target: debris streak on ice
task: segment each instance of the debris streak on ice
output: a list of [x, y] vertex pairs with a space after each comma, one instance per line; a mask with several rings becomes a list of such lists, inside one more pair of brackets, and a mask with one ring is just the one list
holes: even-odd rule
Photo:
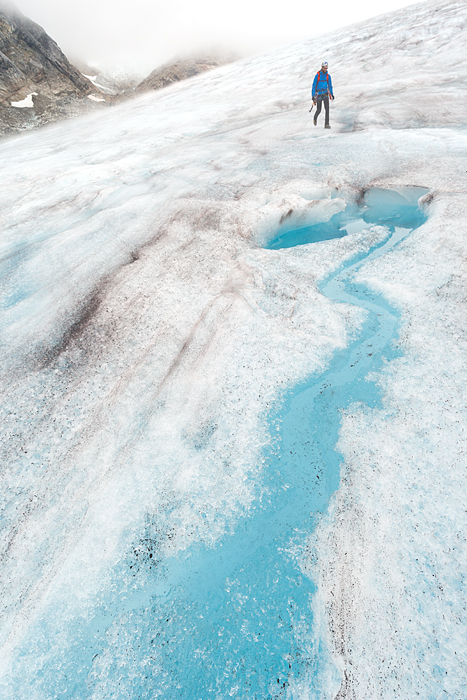
[[[208, 561], [214, 576], [223, 577], [221, 545], [243, 532], [252, 539], [248, 524], [273, 498], [267, 456], [278, 446], [270, 422], [290, 390], [326, 372], [369, 326], [368, 310], [323, 294], [326, 282], [369, 253], [345, 284], [364, 287], [400, 314], [396, 344], [384, 363], [369, 370], [368, 384], [379, 389], [378, 402], [345, 404], [333, 429], [341, 462], [339, 486], [321, 515], [302, 513], [277, 554], [277, 571], [286, 560], [309, 591], [288, 619], [291, 656], [280, 657], [284, 675], [274, 677], [257, 665], [259, 698], [466, 698], [465, 542], [466, 226], [467, 9], [464, 2], [443, 0], [414, 6], [303, 44], [241, 62], [96, 114], [1, 142], [0, 256], [2, 436], [0, 696], [8, 700], [47, 700], [51, 698], [171, 698], [172, 645], [190, 651], [182, 669], [210, 667], [206, 697], [252, 698], [240, 681], [251, 672], [239, 651], [238, 662], [213, 671], [208, 649], [187, 642], [199, 639], [193, 626], [174, 630], [173, 620], [193, 622], [199, 609], [195, 587], [184, 618], [164, 617], [154, 601], [176, 599], [188, 571], [199, 584], [211, 579], [198, 565]], [[430, 192], [419, 200], [428, 221], [378, 258], [370, 252], [388, 233], [376, 226], [284, 250], [265, 249], [277, 234], [328, 223], [374, 189], [405, 193], [416, 186]], [[329, 61], [336, 93], [329, 132], [312, 125], [308, 99], [311, 82], [323, 56]], [[232, 648], [260, 637], [248, 622], [255, 595], [245, 600], [234, 580], [225, 580], [225, 600], [209, 602], [220, 611], [236, 610]], [[226, 630], [212, 623], [212, 640], [222, 638]], [[274, 572], [262, 588], [275, 592]], [[167, 643], [163, 648], [150, 643], [159, 633]]]

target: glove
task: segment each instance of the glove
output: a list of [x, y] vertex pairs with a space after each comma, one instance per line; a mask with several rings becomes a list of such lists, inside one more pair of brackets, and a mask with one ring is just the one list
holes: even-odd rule
[[331, 99], [334, 100], [335, 99], [334, 95], [331, 95]]

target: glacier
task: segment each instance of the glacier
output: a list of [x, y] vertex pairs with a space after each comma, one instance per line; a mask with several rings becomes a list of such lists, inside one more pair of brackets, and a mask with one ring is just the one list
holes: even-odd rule
[[[95, 114], [0, 142], [2, 425], [0, 695], [4, 700], [190, 698], [282, 700], [467, 697], [466, 619], [466, 299], [467, 8], [465, 2], [438, 0], [416, 5], [306, 42], [242, 61]], [[331, 107], [331, 131], [313, 125], [308, 111], [311, 81], [323, 58], [329, 61], [336, 97]], [[380, 216], [382, 206], [391, 206], [392, 217]]]

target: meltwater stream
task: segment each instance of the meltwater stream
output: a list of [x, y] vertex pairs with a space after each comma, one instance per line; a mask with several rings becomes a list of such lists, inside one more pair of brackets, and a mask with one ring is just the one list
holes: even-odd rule
[[[57, 661], [53, 673], [40, 668], [34, 679], [37, 697], [52, 698], [136, 700], [159, 698], [170, 700], [269, 700], [302, 696], [299, 686], [308, 685], [308, 698], [319, 698], [323, 665], [329, 663], [328, 653], [321, 642], [313, 642], [311, 599], [315, 589], [313, 581], [301, 572], [293, 548], [302, 545], [339, 484], [341, 456], [335, 450], [340, 424], [340, 410], [357, 401], [377, 408], [382, 397], [376, 384], [365, 379], [369, 371], [378, 371], [385, 359], [394, 358], [398, 321], [397, 312], [382, 298], [352, 281], [352, 275], [364, 261], [385, 253], [425, 220], [416, 203], [425, 190], [415, 189], [403, 194], [373, 190], [366, 195], [365, 206], [353, 209], [351, 215], [323, 227], [343, 235], [372, 223], [388, 226], [388, 237], [370, 252], [355, 258], [322, 284], [321, 292], [334, 300], [359, 305], [369, 312], [360, 336], [333, 358], [327, 370], [289, 391], [271, 419], [272, 445], [267, 454], [260, 491], [263, 495], [235, 527], [211, 548], [198, 545], [159, 564], [161, 573], [124, 602], [106, 600], [89, 623], [78, 621], [67, 637], [73, 640]], [[282, 232], [268, 247], [283, 248], [324, 239], [322, 225], [299, 231]]]

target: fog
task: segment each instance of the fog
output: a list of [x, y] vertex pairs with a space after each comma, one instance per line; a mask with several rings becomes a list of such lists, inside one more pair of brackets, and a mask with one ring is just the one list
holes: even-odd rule
[[253, 54], [295, 41], [299, 41], [412, 3], [408, 0], [356, 0], [352, 3], [342, 0], [336, 0], [331, 3], [314, 4], [300, 0], [290, 0], [286, 3], [262, 0], [241, 0], [220, 3], [213, 0], [199, 0], [195, 3], [183, 0], [112, 0], [17, 0], [16, 5], [26, 15], [42, 26], [71, 59], [78, 59], [105, 69], [120, 69], [143, 74], [177, 54], [213, 50], [233, 52], [241, 56]]

